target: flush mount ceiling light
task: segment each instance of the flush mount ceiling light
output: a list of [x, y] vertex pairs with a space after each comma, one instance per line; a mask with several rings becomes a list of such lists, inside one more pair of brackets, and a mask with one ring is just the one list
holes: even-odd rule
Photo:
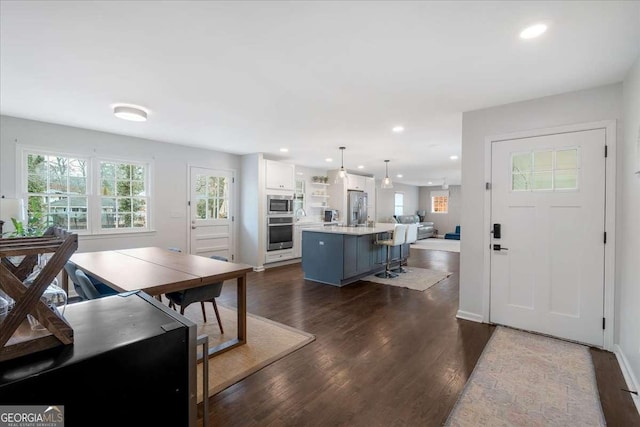
[[393, 188], [393, 185], [388, 173], [388, 164], [390, 160], [385, 160], [386, 173], [385, 177], [382, 181], [381, 185], [381, 189], [389, 189]]
[[114, 115], [117, 117], [125, 120], [141, 122], [147, 120], [147, 112], [143, 109], [138, 107], [121, 105], [114, 107]]
[[547, 25], [543, 24], [536, 24], [526, 28], [520, 32], [520, 38], [525, 39], [532, 39], [538, 37], [544, 33], [545, 33], [547, 29]]
[[331, 162], [334, 160], [331, 158], [326, 158], [325, 161], [327, 162]]
[[285, 153], [289, 151], [289, 149], [287, 148], [279, 148], [281, 149], [278, 151], [283, 152]]
[[335, 181], [337, 183], [346, 180], [347, 177], [347, 173], [344, 167], [344, 150], [347, 148], [343, 146], [338, 148], [341, 152], [341, 166], [336, 176]]
[[401, 174], [397, 174], [397, 176], [396, 174], [397, 178], [401, 178], [404, 176]]
[[432, 185], [433, 183], [434, 182], [430, 181], [429, 180], [428, 185]]
[[404, 127], [402, 126], [396, 126], [392, 128], [392, 131], [395, 133], [402, 133], [404, 131]]
[[357, 168], [360, 169], [364, 169], [364, 165], [358, 165]]
[[459, 157], [457, 155], [453, 155], [449, 157], [451, 158], [449, 159], [453, 160], [457, 160]]

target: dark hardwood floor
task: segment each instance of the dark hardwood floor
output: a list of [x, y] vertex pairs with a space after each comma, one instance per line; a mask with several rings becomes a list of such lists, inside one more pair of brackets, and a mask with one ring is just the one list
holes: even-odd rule
[[[212, 397], [210, 401], [211, 426], [285, 426], [289, 425], [410, 426], [438, 426], [445, 422], [493, 331], [493, 326], [455, 319], [458, 306], [459, 254], [441, 251], [412, 250], [409, 265], [453, 272], [452, 276], [423, 292], [361, 281], [341, 288], [303, 280], [300, 264], [271, 269], [261, 273], [250, 273], [248, 281], [248, 311], [314, 334], [315, 341]], [[603, 407], [609, 425], [635, 425], [632, 413], [635, 409], [628, 394], [619, 393], [621, 373], [607, 352], [599, 352], [594, 358]], [[234, 287], [226, 286], [219, 301], [231, 307], [235, 304]]]

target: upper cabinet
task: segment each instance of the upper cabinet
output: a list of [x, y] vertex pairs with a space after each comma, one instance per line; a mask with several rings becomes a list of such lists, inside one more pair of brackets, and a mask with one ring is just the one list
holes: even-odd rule
[[269, 160], [265, 160], [266, 180], [266, 189], [287, 190], [295, 191], [295, 166], [292, 164], [285, 163]]
[[347, 174], [348, 179], [347, 188], [349, 190], [355, 190], [366, 191], [366, 177], [364, 176], [357, 175], [351, 174]]

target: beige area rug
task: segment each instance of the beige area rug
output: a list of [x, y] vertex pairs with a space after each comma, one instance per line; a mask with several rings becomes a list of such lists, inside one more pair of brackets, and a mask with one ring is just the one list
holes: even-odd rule
[[416, 241], [416, 242], [411, 244], [411, 249], [430, 250], [437, 250], [455, 252], [460, 252], [460, 241], [458, 240], [443, 239], [437, 238], [429, 238]]
[[424, 291], [450, 276], [453, 273], [413, 267], [405, 267], [406, 273], [398, 273], [398, 277], [394, 278], [381, 278], [374, 275], [368, 276], [360, 280], [367, 281], [411, 289], [413, 290]]
[[538, 335], [498, 326], [486, 347], [445, 425], [458, 427], [483, 425], [490, 426], [604, 426], [605, 422], [599, 398], [593, 364], [588, 348], [584, 346]]
[[[253, 314], [248, 314], [247, 323], [247, 343], [215, 357], [209, 359], [209, 397], [219, 392], [268, 365], [280, 359], [315, 340], [315, 336], [299, 330]], [[237, 336], [237, 310], [218, 304], [224, 332], [224, 337], [220, 332], [211, 303], [205, 303], [207, 318], [207, 324], [203, 323], [200, 304], [191, 304], [185, 312], [185, 316], [198, 324], [197, 335], [207, 334], [209, 338], [209, 347], [213, 347], [223, 342], [233, 339]], [[197, 380], [197, 388], [198, 402], [202, 402], [202, 363], [198, 363]]]

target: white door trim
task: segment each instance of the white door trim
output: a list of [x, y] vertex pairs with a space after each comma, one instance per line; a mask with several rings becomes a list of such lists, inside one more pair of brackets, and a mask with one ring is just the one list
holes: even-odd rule
[[[610, 351], [614, 350], [614, 335], [615, 321], [614, 317], [615, 285], [615, 233], [616, 197], [616, 120], [601, 121], [532, 130], [504, 134], [485, 136], [485, 182], [490, 184], [492, 173], [492, 143], [501, 141], [589, 130], [604, 129], [607, 151], [606, 166], [605, 227], [607, 234], [607, 242], [605, 246], [604, 283], [604, 316], [606, 320], [606, 327], [604, 333], [604, 349]], [[491, 255], [490, 245], [491, 239], [491, 193], [488, 189], [484, 195], [484, 250], [483, 305], [483, 319], [484, 323], [490, 323], [491, 267], [490, 259]]]

